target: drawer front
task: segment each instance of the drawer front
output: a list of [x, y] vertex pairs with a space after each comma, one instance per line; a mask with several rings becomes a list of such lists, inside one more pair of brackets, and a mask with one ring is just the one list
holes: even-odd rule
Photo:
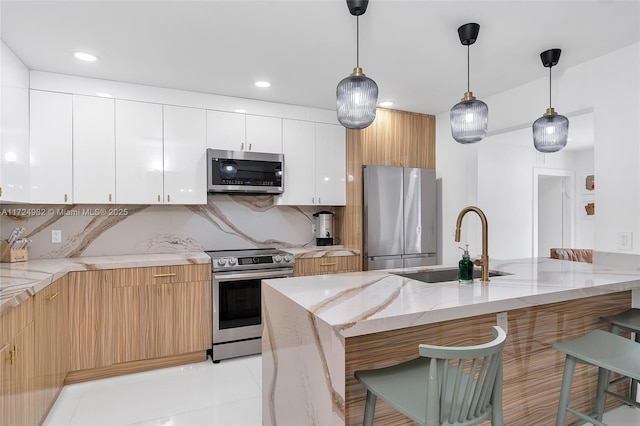
[[211, 280], [211, 269], [210, 264], [199, 264], [195, 265], [180, 265], [149, 267], [120, 269], [113, 270], [113, 287], [126, 287], [178, 283]]
[[360, 256], [356, 255], [352, 255], [348, 256], [335, 256], [315, 258], [306, 258], [296, 259], [295, 272], [295, 276], [299, 276], [316, 275], [338, 273], [360, 271], [359, 262]]

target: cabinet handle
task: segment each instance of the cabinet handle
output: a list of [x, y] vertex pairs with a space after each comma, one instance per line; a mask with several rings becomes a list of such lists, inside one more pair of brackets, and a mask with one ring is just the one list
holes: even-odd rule
[[321, 264], [319, 265], [321, 266], [334, 266], [338, 263], [323, 263]]
[[167, 292], [170, 296], [171, 294], [171, 287], [167, 287]]
[[250, 142], [249, 147], [249, 151], [253, 150], [252, 149], [252, 145]]
[[166, 277], [173, 277], [177, 275], [177, 273], [167, 273], [163, 274], [155, 274], [154, 273], [153, 278]]
[[105, 283], [108, 282], [108, 274], [106, 273], [104, 273], [104, 281]]
[[167, 195], [167, 202], [170, 202], [170, 195]]
[[108, 194], [108, 201], [111, 202], [112, 200], [112, 194]]
[[68, 198], [68, 195], [66, 194], [64, 194], [64, 202], [67, 202]]
[[14, 362], [18, 355], [18, 349], [17, 345], [14, 345], [13, 347], [13, 351], [10, 352], [10, 363], [12, 366]]
[[161, 202], [161, 197], [158, 193], [157, 200], [157, 202]]
[[319, 196], [318, 200], [318, 204], [322, 204], [321, 199]]
[[47, 302], [48, 301], [51, 301], [57, 297], [59, 296], [59, 292], [57, 292], [51, 295], [46, 297]]
[[315, 197], [312, 197], [311, 203], [314, 204], [315, 204], [314, 199], [315, 201]]
[[2, 187], [0, 187], [0, 198], [2, 195]]
[[241, 151], [245, 150], [244, 149], [244, 143], [241, 143]]
[[161, 288], [159, 285], [157, 289], [158, 295], [159, 296], [161, 296]]

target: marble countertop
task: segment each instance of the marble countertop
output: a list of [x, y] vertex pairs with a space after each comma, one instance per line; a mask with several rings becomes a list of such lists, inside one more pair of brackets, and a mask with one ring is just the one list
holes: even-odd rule
[[0, 314], [24, 301], [67, 273], [74, 271], [101, 270], [123, 268], [159, 266], [200, 264], [209, 263], [212, 259], [203, 252], [190, 252], [188, 253], [127, 255], [31, 260], [25, 262], [9, 263], [0, 263]]
[[293, 254], [296, 259], [317, 258], [327, 257], [359, 255], [360, 251], [356, 249], [346, 248], [340, 245], [336, 245], [334, 246], [314, 246], [306, 247], [284, 248], [283, 250], [292, 254]]
[[359, 272], [351, 273], [266, 280], [265, 283], [334, 328], [343, 338], [431, 323], [492, 313], [640, 288], [640, 262], [625, 262], [625, 266], [611, 266], [558, 260], [546, 258], [534, 258], [501, 261], [491, 260], [491, 270], [511, 275], [491, 277], [489, 283], [480, 283], [477, 279], [472, 285], [462, 286], [455, 281], [436, 283], [426, 283], [396, 275], [391, 272], [412, 272], [448, 268], [443, 266], [412, 268], [397, 270]]

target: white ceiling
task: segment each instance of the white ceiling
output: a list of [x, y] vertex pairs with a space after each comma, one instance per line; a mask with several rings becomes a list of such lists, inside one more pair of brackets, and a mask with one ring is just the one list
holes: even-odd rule
[[[304, 1], [3, 1], [0, 12], [2, 39], [31, 69], [330, 109], [335, 109], [335, 87], [355, 66], [355, 17], [350, 15], [344, 0]], [[558, 68], [566, 68], [640, 41], [640, 1], [428, 1], [372, 0], [365, 15], [360, 18], [360, 65], [380, 86], [379, 100], [392, 100], [396, 109], [434, 114], [446, 111], [461, 98], [466, 89], [466, 48], [459, 43], [457, 27], [468, 22], [478, 22], [481, 26], [478, 41], [471, 48], [471, 89], [477, 97], [482, 98], [548, 75], [539, 58], [540, 51], [555, 47], [564, 49]], [[90, 51], [102, 59], [95, 63], [82, 63], [71, 56], [74, 50]], [[260, 79], [271, 81], [272, 88], [257, 89], [252, 83]]]

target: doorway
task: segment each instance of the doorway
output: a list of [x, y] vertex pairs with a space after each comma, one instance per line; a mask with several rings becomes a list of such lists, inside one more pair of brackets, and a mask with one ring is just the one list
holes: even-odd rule
[[537, 257], [550, 257], [550, 248], [557, 247], [573, 247], [575, 234], [574, 213], [575, 204], [574, 199], [573, 171], [563, 170], [539, 169], [534, 169], [533, 238], [532, 256]]

